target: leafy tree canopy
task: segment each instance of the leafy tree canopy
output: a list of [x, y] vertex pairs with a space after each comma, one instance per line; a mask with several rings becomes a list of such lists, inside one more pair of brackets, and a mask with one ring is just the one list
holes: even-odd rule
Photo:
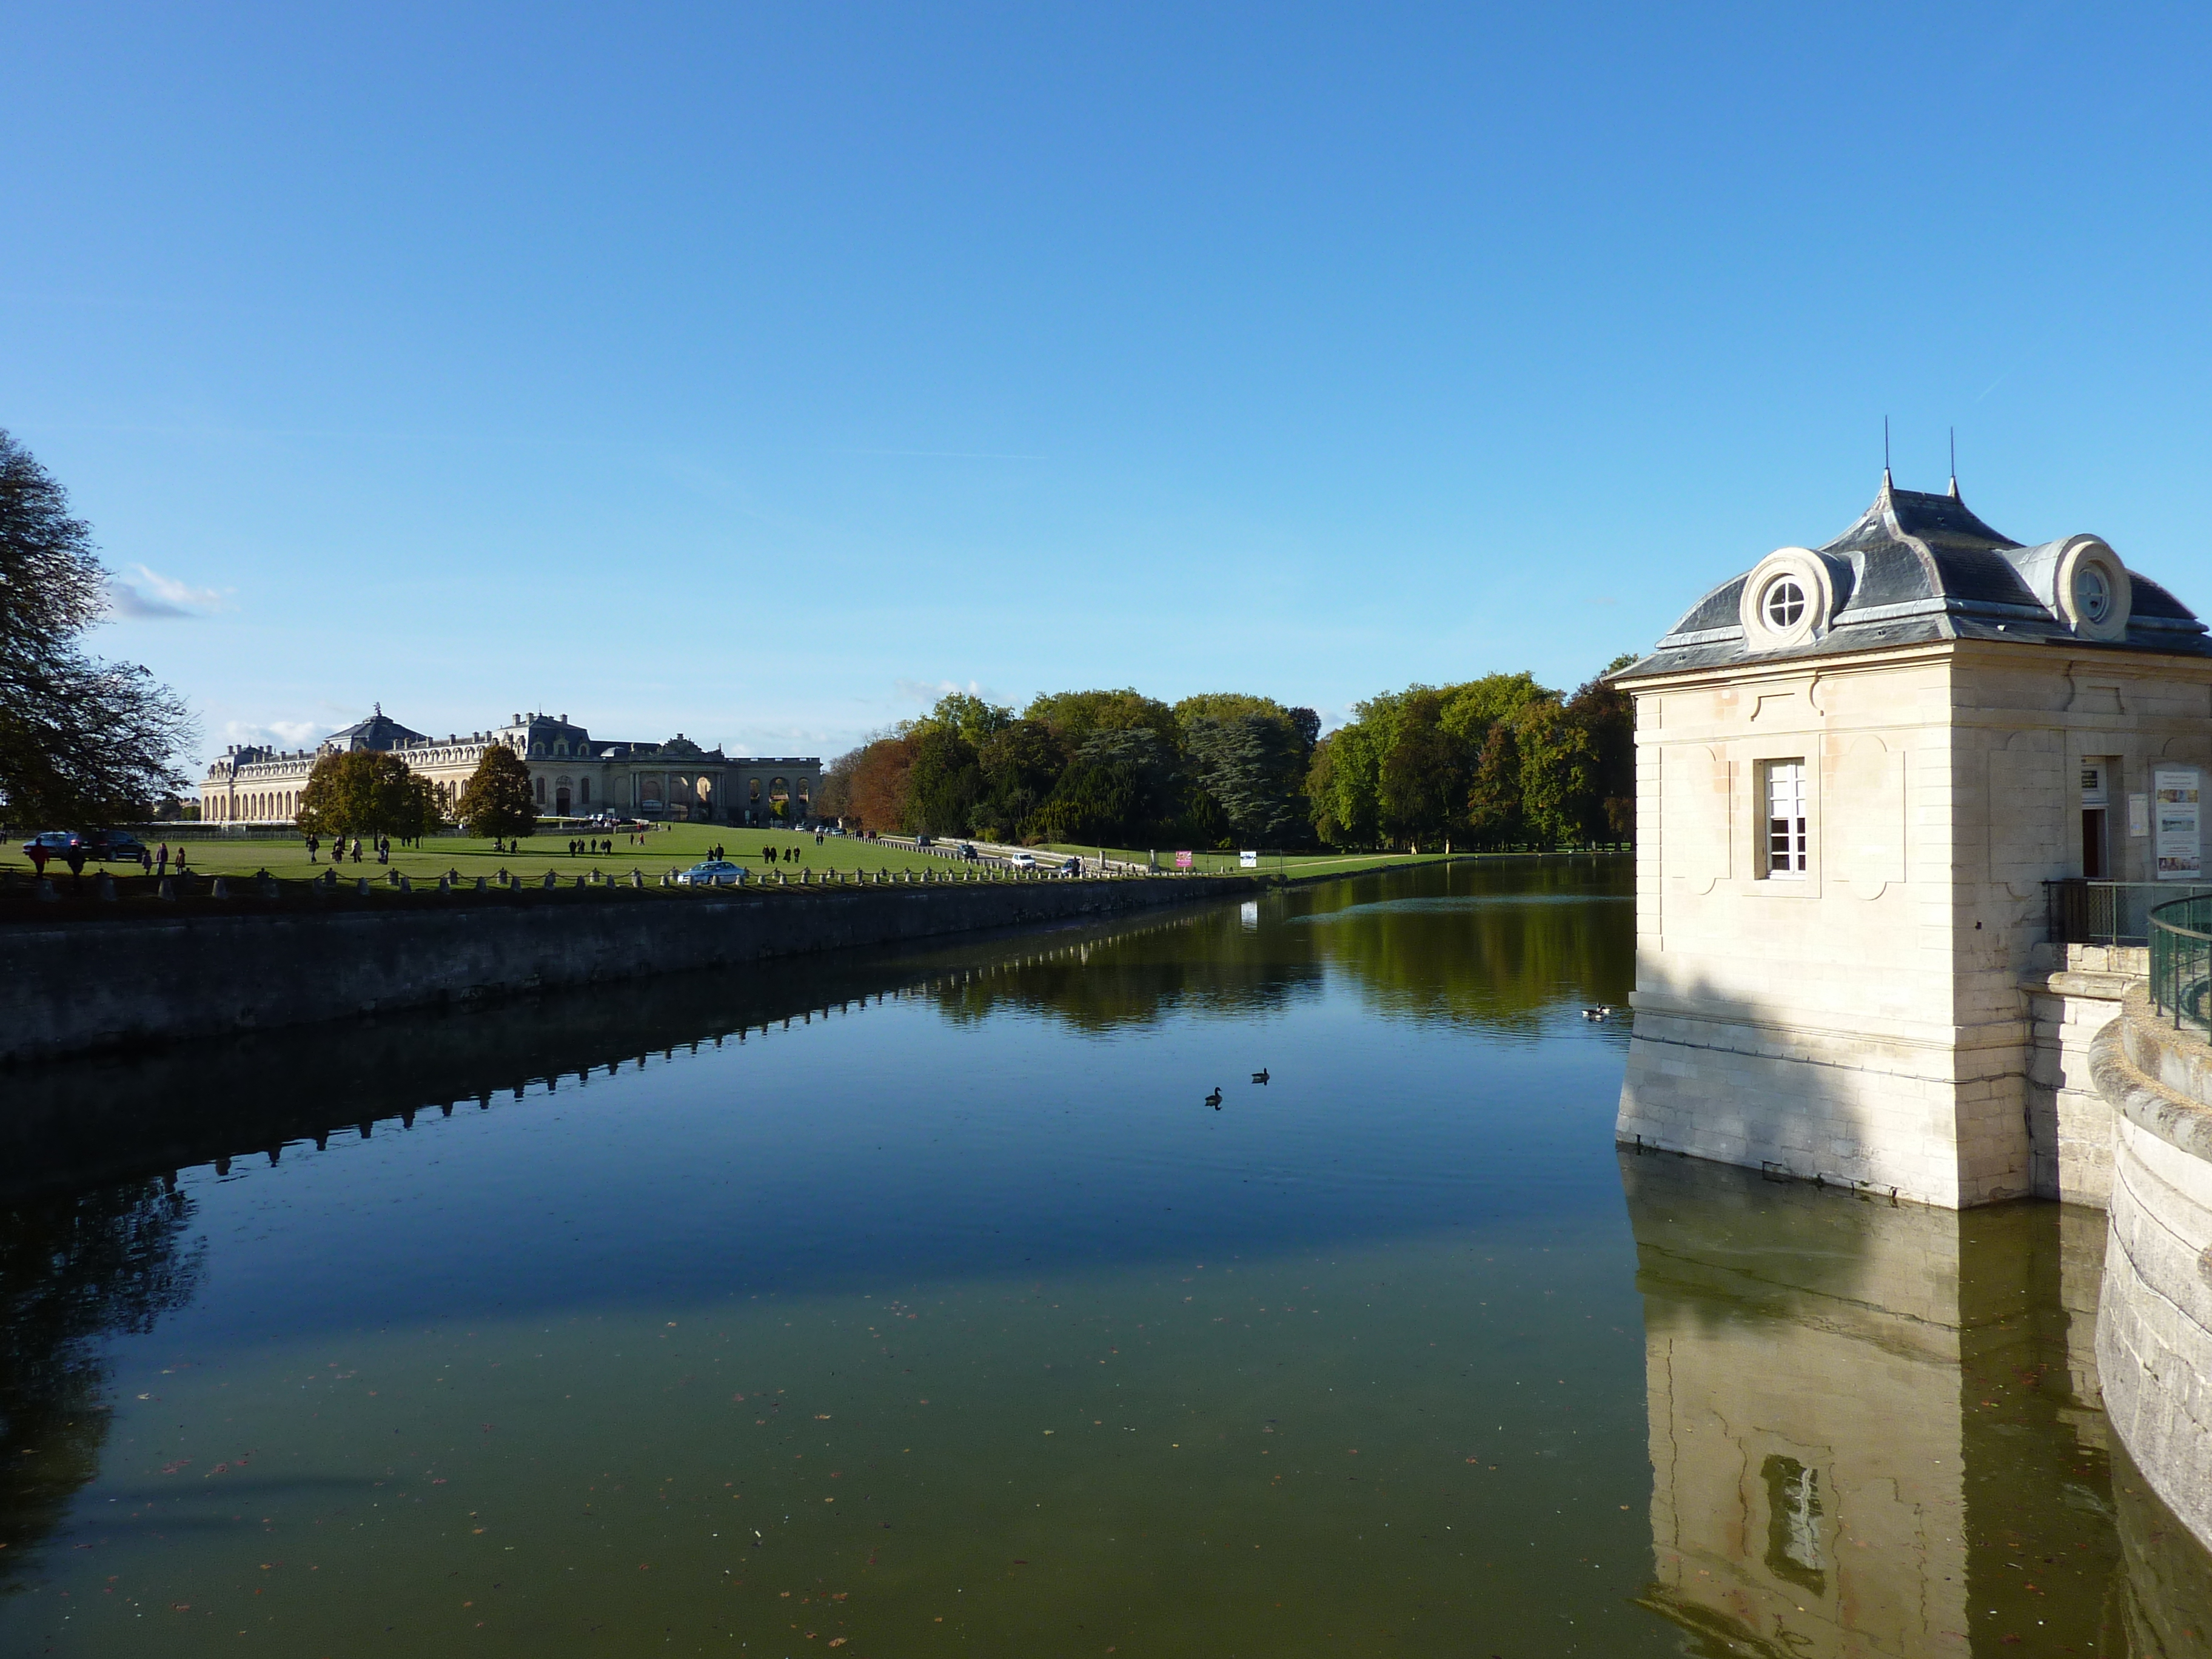
[[526, 763], [504, 744], [495, 744], [487, 749], [462, 793], [457, 810], [459, 820], [473, 836], [503, 838], [534, 835], [537, 816], [531, 778]]
[[399, 756], [386, 751], [358, 750], [324, 754], [316, 761], [302, 793], [296, 821], [304, 834], [414, 837], [426, 834], [438, 823], [434, 790], [429, 781], [413, 772]]
[[185, 786], [175, 760], [194, 738], [192, 724], [181, 702], [139, 666], [95, 660], [81, 649], [80, 637], [107, 613], [106, 576], [96, 559], [86, 523], [70, 516], [64, 489], [5, 431], [0, 429], [0, 813], [27, 825], [84, 827], [144, 817], [155, 801]]

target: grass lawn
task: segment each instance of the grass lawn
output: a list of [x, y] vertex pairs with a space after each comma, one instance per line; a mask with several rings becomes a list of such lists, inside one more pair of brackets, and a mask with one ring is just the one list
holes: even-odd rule
[[[394, 848], [390, 866], [379, 866], [365, 841], [362, 863], [346, 862], [345, 873], [381, 876], [388, 869], [430, 881], [450, 869], [470, 879], [504, 869], [520, 878], [537, 879], [550, 868], [566, 879], [593, 870], [626, 877], [634, 867], [655, 882], [664, 872], [684, 870], [704, 858], [709, 847], [720, 844], [730, 859], [760, 873], [771, 868], [845, 871], [946, 870], [948, 860], [851, 837], [829, 837], [818, 847], [811, 835], [707, 825], [677, 824], [641, 831], [635, 839], [617, 829], [595, 837], [614, 842], [612, 853], [568, 854], [568, 835], [544, 833], [522, 840], [520, 853], [495, 853], [489, 840], [451, 836], [432, 836], [419, 848]], [[311, 865], [301, 840], [200, 839], [170, 843], [186, 849], [191, 871], [209, 876], [250, 874], [264, 868], [283, 879], [304, 879], [319, 873], [329, 863], [329, 848]], [[0, 869], [28, 874], [32, 866], [21, 847], [27, 836], [15, 836], [0, 851]], [[768, 844], [799, 850], [799, 860], [771, 866], [762, 860], [762, 848]], [[87, 877], [104, 867], [118, 876], [137, 873], [136, 866], [87, 864]], [[67, 883], [67, 866], [50, 860], [46, 873]], [[143, 836], [149, 851], [159, 849], [160, 836]]]

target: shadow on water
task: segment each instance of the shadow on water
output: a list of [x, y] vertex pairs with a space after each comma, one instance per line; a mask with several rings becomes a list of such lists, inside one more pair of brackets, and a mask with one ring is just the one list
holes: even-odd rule
[[204, 1264], [205, 1244], [190, 1236], [193, 1211], [190, 1199], [158, 1181], [143, 1181], [65, 1197], [46, 1197], [0, 1212], [0, 1586], [13, 1587], [30, 1564], [34, 1545], [58, 1526], [74, 1494], [96, 1474], [114, 1409], [106, 1398], [111, 1370], [103, 1348], [113, 1337], [150, 1330], [158, 1316], [184, 1306], [193, 1297]]
[[[1407, 897], [1406, 876], [1379, 875], [1181, 910], [1136, 922], [994, 933], [903, 948], [799, 957], [738, 969], [628, 981], [498, 1002], [473, 1012], [421, 1012], [212, 1039], [143, 1054], [31, 1067], [12, 1074], [0, 1128], [0, 1203], [215, 1162], [280, 1156], [285, 1146], [459, 1108], [483, 1109], [533, 1086], [625, 1069], [892, 998], [923, 998], [956, 1023], [1024, 1012], [1093, 1034], [1145, 1028], [1175, 1014], [1243, 1019], [1310, 1000], [1330, 972], [1347, 977], [1376, 1007], [1411, 1017], [1448, 1019], [1503, 1035], [1533, 1035], [1543, 1009], [1572, 998], [1625, 1002], [1632, 977], [1633, 925], [1626, 860], [1564, 858], [1526, 864], [1432, 866]], [[1260, 927], [1260, 908], [1295, 926]]]
[[1655, 1578], [1642, 1603], [1687, 1633], [1692, 1653], [1717, 1656], [2008, 1650], [2149, 1655], [2200, 1650], [2211, 1576], [2204, 1553], [2113, 1451], [2098, 1393], [2094, 1330], [2107, 1221], [2101, 1212], [2030, 1201], [1957, 1213], [1853, 1195], [1665, 1155], [1622, 1154], [1621, 1162], [1645, 1313]]
[[[1176, 1015], [1231, 1022], [1310, 1004], [1334, 975], [1371, 1005], [1507, 1035], [1526, 1035], [1547, 1004], [1623, 994], [1632, 937], [1623, 861], [1562, 860], [1352, 880], [1103, 925], [965, 937], [902, 949], [794, 958], [744, 970], [676, 975], [497, 1003], [473, 1012], [411, 1014], [220, 1038], [137, 1054], [14, 1072], [0, 1127], [1, 1420], [7, 1458], [0, 1486], [0, 1580], [16, 1581], [97, 1467], [112, 1419], [104, 1346], [192, 1301], [207, 1252], [175, 1172], [198, 1165], [277, 1164], [289, 1147], [374, 1135], [379, 1125], [479, 1110], [593, 1075], [630, 1072], [885, 1000], [909, 1002], [964, 1027], [1004, 1014], [1033, 1017], [1081, 1036], [1143, 1031]], [[1346, 1231], [1342, 1194], [1284, 1197], [1308, 1231]], [[1249, 1212], [1205, 1221], [1194, 1192], [1182, 1213], [1197, 1225], [1265, 1231]], [[840, 1227], [847, 1252], [886, 1249], [865, 1217]], [[1175, 1180], [1211, 1177], [1165, 1176], [1153, 1196], [1176, 1206]], [[1099, 1245], [1069, 1231], [1076, 1255]]]

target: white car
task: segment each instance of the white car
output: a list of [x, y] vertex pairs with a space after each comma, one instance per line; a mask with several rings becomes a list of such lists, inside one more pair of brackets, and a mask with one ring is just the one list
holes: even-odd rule
[[1027, 853], [1018, 853], [1009, 856], [1006, 861], [1012, 867], [1022, 869], [1034, 869], [1037, 867], [1037, 860], [1034, 856]]
[[704, 860], [678, 874], [675, 879], [678, 884], [705, 885], [741, 884], [748, 879], [749, 872], [729, 860]]

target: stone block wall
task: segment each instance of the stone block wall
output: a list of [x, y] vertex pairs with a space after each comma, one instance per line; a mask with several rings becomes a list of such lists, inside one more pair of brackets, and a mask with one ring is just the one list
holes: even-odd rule
[[[2212, 1052], [2199, 1039], [2163, 1025], [2138, 987], [2091, 1044], [2091, 1073], [2113, 1113], [2116, 1128], [2108, 1241], [2098, 1322], [2097, 1364], [2112, 1428], [2151, 1487], [2200, 1540], [2212, 1545], [2212, 1109], [2205, 1084], [2212, 1076]], [[2181, 1093], [2161, 1080], [2161, 1075], [2195, 1081], [2196, 1093]]]
[[2027, 1097], [2028, 1132], [2035, 1195], [2103, 1208], [2110, 1195], [2116, 1114], [2097, 1088], [2090, 1066], [2091, 1044], [2118, 1013], [2125, 991], [2148, 975], [2148, 951], [2142, 946], [2040, 946], [2031, 970], [2021, 981], [2030, 1017]]
[[678, 896], [540, 902], [535, 896], [393, 909], [289, 902], [260, 913], [192, 915], [182, 907], [174, 920], [14, 923], [0, 929], [0, 1065], [420, 1007], [429, 1007], [976, 930], [1106, 915], [1252, 892], [1259, 881], [1227, 876], [1199, 883], [1171, 879], [923, 885], [770, 896], [716, 889]]

